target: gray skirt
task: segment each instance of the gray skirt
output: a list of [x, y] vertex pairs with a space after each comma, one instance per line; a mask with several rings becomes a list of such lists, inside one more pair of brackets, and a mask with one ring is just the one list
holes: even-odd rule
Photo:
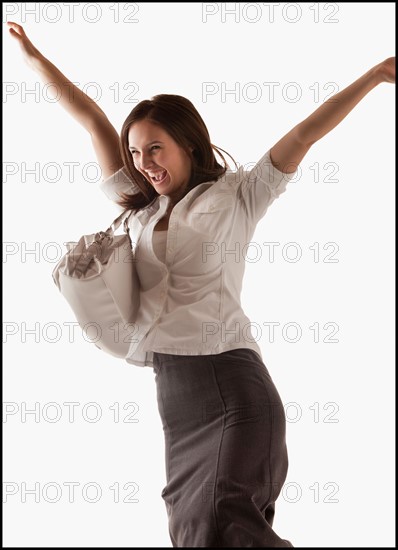
[[187, 356], [154, 352], [154, 368], [158, 406], [165, 437], [166, 485], [161, 494], [165, 502], [169, 521], [169, 533], [173, 547], [293, 547], [290, 542], [279, 537], [272, 528], [275, 511], [275, 504], [286, 478], [288, 467], [288, 458], [286, 444], [286, 421], [282, 401], [268, 371], [260, 357], [254, 350], [240, 348], [218, 354]]

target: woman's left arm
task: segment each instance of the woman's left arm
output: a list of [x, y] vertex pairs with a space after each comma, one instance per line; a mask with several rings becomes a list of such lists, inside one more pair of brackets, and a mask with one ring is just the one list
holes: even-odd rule
[[350, 85], [333, 96], [317, 109], [308, 117], [297, 125], [277, 142], [270, 150], [270, 156], [273, 165], [282, 172], [293, 173], [311, 146], [338, 125], [364, 96], [380, 83], [384, 82], [395, 83], [395, 57], [390, 57], [373, 67]]

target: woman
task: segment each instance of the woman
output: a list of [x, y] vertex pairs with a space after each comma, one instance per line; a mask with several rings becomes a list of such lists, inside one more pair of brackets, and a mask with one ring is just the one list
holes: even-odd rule
[[[137, 268], [141, 285], [141, 306], [137, 323], [138, 331], [130, 348], [127, 360], [136, 365], [153, 367], [156, 377], [158, 405], [165, 434], [167, 484], [162, 493], [167, 508], [171, 541], [174, 547], [293, 547], [288, 540], [280, 538], [272, 529], [276, 501], [286, 478], [288, 462], [285, 438], [285, 417], [281, 399], [261, 356], [261, 351], [250, 332], [250, 322], [242, 310], [239, 299], [244, 271], [243, 245], [249, 242], [257, 224], [275, 198], [283, 193], [309, 148], [338, 124], [369, 91], [382, 82], [395, 82], [395, 58], [389, 58], [373, 67], [349, 86], [334, 96], [279, 140], [249, 172], [229, 170], [219, 150], [212, 144], [204, 122], [190, 101], [180, 96], [163, 94], [139, 103], [124, 122], [120, 138], [102, 110], [87, 96], [75, 86], [32, 45], [21, 26], [10, 22], [10, 32], [19, 43], [26, 60], [46, 83], [56, 83], [62, 92], [60, 104], [90, 132], [97, 157], [105, 178], [101, 185], [104, 192], [122, 208], [132, 209], [132, 241], [136, 243]], [[214, 151], [219, 153], [226, 166], [217, 163]]]

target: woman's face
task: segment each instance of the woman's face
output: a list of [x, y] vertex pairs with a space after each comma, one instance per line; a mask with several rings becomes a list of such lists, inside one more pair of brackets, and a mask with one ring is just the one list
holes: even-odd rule
[[184, 196], [186, 187], [189, 181], [191, 173], [191, 160], [187, 154], [174, 140], [168, 133], [159, 126], [147, 120], [141, 120], [131, 125], [128, 135], [129, 149], [136, 169], [143, 174], [159, 195], [166, 195], [170, 196], [174, 204]]

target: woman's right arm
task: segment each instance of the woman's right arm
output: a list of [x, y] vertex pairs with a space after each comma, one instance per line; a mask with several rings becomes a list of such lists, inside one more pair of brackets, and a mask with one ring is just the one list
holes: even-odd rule
[[69, 80], [46, 58], [39, 52], [27, 37], [22, 26], [13, 22], [8, 22], [10, 33], [19, 43], [25, 62], [39, 75], [43, 82], [47, 84], [51, 83], [55, 85], [58, 92], [60, 105], [80, 124], [90, 133], [96, 156], [102, 171], [103, 178], [107, 178], [121, 168], [123, 164], [119, 148], [119, 136], [105, 114], [96, 103]]

